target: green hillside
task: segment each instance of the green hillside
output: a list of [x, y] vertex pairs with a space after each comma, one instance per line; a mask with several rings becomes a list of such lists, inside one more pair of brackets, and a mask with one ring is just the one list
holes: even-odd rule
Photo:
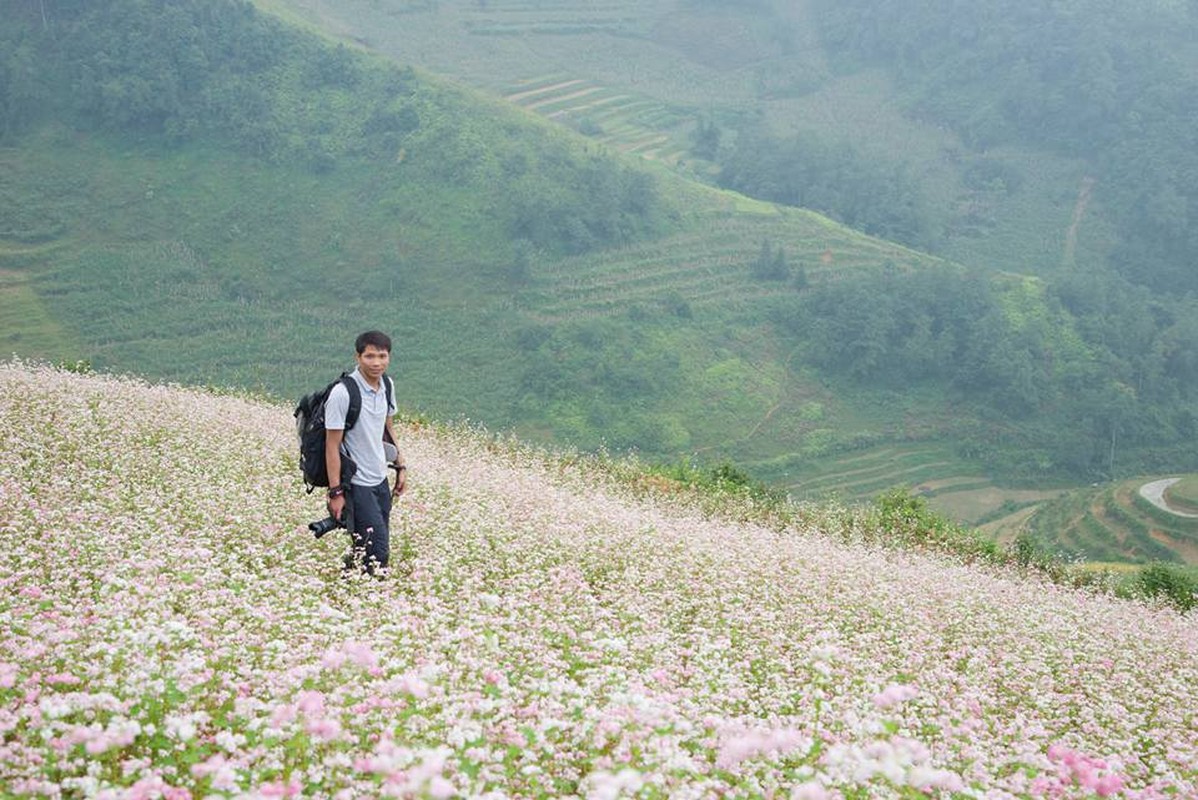
[[[1109, 208], [1100, 202], [1079, 202], [1092, 170], [1080, 157], [1007, 143], [976, 152], [967, 137], [934, 118], [909, 113], [910, 88], [889, 71], [871, 63], [845, 67], [845, 57], [829, 47], [825, 27], [837, 17], [817, 2], [674, 2], [670, 0], [535, 3], [524, 0], [452, 0], [381, 4], [364, 0], [259, 0], [259, 5], [400, 60], [460, 78], [615, 149], [640, 155], [711, 181], [727, 159], [760, 157], [743, 146], [747, 136], [775, 151], [797, 133], [817, 147], [851, 141], [858, 158], [877, 165], [868, 179], [876, 196], [896, 168], [918, 177], [906, 191], [919, 196], [927, 218], [923, 245], [934, 244], [939, 254], [962, 262], [996, 269], [1047, 272], [1065, 263], [1102, 263], [1113, 245]], [[825, 211], [849, 213], [840, 200], [826, 195], [813, 200]]]
[[[283, 9], [283, 21], [241, 1], [181, 0], [162, 6], [127, 0], [100, 6], [1, 4], [6, 58], [0, 84], [7, 114], [0, 151], [0, 342], [16, 353], [186, 383], [241, 386], [287, 399], [325, 381], [348, 363], [351, 337], [367, 325], [391, 331], [403, 408], [589, 449], [636, 450], [661, 461], [732, 462], [802, 497], [861, 499], [897, 483], [917, 488], [971, 523], [1044, 498], [1045, 485], [1116, 468], [1110, 440], [1118, 436], [1118, 467], [1130, 470], [1154, 458], [1180, 464], [1198, 461], [1182, 431], [1197, 418], [1180, 404], [1197, 376], [1184, 361], [1198, 333], [1184, 311], [1113, 283], [1049, 283], [1015, 274], [974, 271], [849, 228], [829, 218], [685, 180], [667, 146], [626, 147], [647, 122], [598, 117], [600, 108], [627, 109], [624, 100], [546, 71], [536, 84], [506, 83], [507, 102], [478, 94], [380, 56], [323, 38], [352, 32], [316, 5]], [[540, 118], [590, 97], [596, 128], [584, 136]], [[402, 18], [417, 28], [433, 17], [413, 4]]]
[[[1151, 272], [1193, 262], [1182, 257], [1170, 267], [1153, 248], [1142, 248], [1141, 272], [1119, 267], [1163, 217], [1137, 224], [1138, 209], [1173, 203], [1174, 190], [1156, 191], [1161, 164], [1190, 162], [1184, 131], [1167, 120], [1184, 118], [1187, 74], [1169, 70], [1167, 58], [1189, 59], [1190, 49], [1175, 46], [1194, 22], [1179, 8], [1155, 18], [1140, 8], [1122, 8], [1112, 15], [1084, 2], [1074, 15], [1051, 8], [1007, 16], [989, 4], [911, 10], [884, 0], [861, 0], [834, 8], [821, 2], [609, 3], [445, 0], [391, 4], [313, 0], [270, 0], [261, 5], [368, 48], [460, 78], [598, 141], [709, 181], [728, 182], [750, 195], [822, 209], [860, 229], [916, 245], [966, 265], [1046, 277], [1045, 302], [1063, 305], [1095, 349], [1088, 357], [1117, 378], [1098, 404], [1115, 408], [1124, 385], [1140, 395], [1136, 402], [1164, 403], [1181, 428], [1155, 441], [1170, 453], [1144, 468], [1158, 468], [1178, 456], [1169, 439], [1191, 439], [1196, 363], [1182, 352], [1198, 343], [1193, 307], [1182, 292], [1146, 292], [1126, 283], [1160, 284]], [[991, 36], [976, 53], [959, 41], [996, 14], [1011, 48]], [[1096, 451], [1086, 454], [1058, 452], [1047, 460], [1075, 462], [1074, 473], [1111, 473]], [[1110, 91], [1136, 105], [1136, 117], [1116, 121], [1119, 105], [1091, 103], [1097, 90]], [[1116, 148], [1113, 132], [1139, 118], [1153, 131], [1151, 140], [1129, 133]], [[1025, 385], [1036, 369], [1009, 352], [996, 368], [1022, 371]], [[1091, 81], [1084, 69], [1051, 70], [1049, 52], [1093, 68]], [[1098, 413], [1078, 409], [1067, 426], [1078, 441], [1081, 416], [1102, 427]], [[1052, 347], [1024, 342], [1032, 361], [1052, 362]], [[1043, 69], [1030, 77], [1002, 61], [1022, 59]], [[1102, 64], [1121, 57], [1127, 69], [1111, 76]], [[873, 14], [903, 17], [887, 27], [871, 23]], [[1152, 365], [1162, 348], [1171, 351], [1163, 371]], [[1049, 438], [1062, 428], [1058, 422], [1037, 426]], [[1144, 431], [1161, 420], [1156, 422], [1119, 426]], [[1058, 36], [1053, 49], [1044, 47], [1044, 36]], [[1188, 277], [1165, 285], [1184, 289]], [[1129, 200], [1141, 191], [1157, 199]], [[1165, 388], [1179, 377], [1186, 387]]]

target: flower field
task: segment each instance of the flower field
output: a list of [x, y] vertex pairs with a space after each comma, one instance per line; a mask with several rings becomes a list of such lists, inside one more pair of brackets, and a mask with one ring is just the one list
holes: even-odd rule
[[820, 531], [864, 523], [850, 509], [814, 508], [805, 526], [778, 530], [706, 516], [679, 499], [640, 499], [607, 472], [463, 431], [404, 428], [411, 487], [393, 514], [394, 573], [385, 581], [341, 576], [342, 532], [314, 541], [304, 524], [324, 514], [320, 495], [304, 495], [296, 467], [290, 408], [234, 397], [8, 362], [0, 365], [0, 624], [0, 796], [81, 798], [490, 797], [1067, 798], [1071, 797], [1198, 797], [1198, 615], [1099, 596], [943, 558], [852, 544]]

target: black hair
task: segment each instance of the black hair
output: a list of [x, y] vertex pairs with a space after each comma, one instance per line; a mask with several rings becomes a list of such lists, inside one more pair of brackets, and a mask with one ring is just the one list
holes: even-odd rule
[[363, 333], [358, 336], [355, 342], [355, 347], [356, 351], [359, 355], [363, 353], [368, 345], [372, 345], [379, 349], [384, 350], [390, 353], [392, 349], [392, 343], [390, 337], [380, 331], [372, 330]]

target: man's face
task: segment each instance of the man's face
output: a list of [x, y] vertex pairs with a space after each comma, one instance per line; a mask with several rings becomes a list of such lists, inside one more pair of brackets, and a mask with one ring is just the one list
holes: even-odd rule
[[373, 380], [381, 376], [386, 370], [389, 364], [390, 352], [373, 345], [367, 344], [362, 353], [356, 355], [359, 369], [363, 376]]

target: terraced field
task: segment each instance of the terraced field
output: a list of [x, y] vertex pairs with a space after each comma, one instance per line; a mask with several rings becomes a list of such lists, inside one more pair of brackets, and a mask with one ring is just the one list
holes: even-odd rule
[[1134, 563], [1161, 561], [1198, 565], [1198, 518], [1181, 516], [1156, 507], [1139, 490], [1151, 479], [1139, 478], [1103, 486], [1076, 490], [1045, 506], [1028, 521], [1029, 530], [1044, 542], [1053, 542], [1065, 553], [1076, 554], [1093, 561], [1130, 561]]
[[576, 129], [608, 147], [675, 166], [684, 163], [688, 157], [688, 135], [695, 115], [683, 107], [671, 107], [651, 98], [605, 86], [584, 78], [552, 75], [518, 82], [502, 93], [508, 101]]
[[788, 490], [798, 498], [813, 499], [834, 496], [847, 500], [865, 500], [895, 485], [905, 484], [921, 495], [930, 496], [964, 486], [973, 487], [990, 485], [986, 478], [961, 476], [963, 465], [944, 448], [932, 445], [904, 447], [893, 445], [851, 454], [826, 463], [800, 470], [787, 486]]
[[[653, 5], [631, 0], [600, 0], [583, 4], [568, 0], [476, 0], [476, 2], [458, 3], [465, 25], [470, 32], [479, 35], [501, 35], [505, 36], [537, 34], [601, 32], [616, 35], [628, 35], [644, 32], [647, 21], [653, 18], [644, 11], [646, 4], [654, 11]], [[428, 4], [409, 2], [408, 4], [417, 8]]]
[[[409, 0], [384, 4], [369, 0], [256, 0], [263, 8], [415, 65], [465, 81], [578, 130], [613, 148], [675, 166], [691, 164], [690, 133], [699, 115], [741, 113], [773, 76], [787, 72], [769, 59], [778, 57], [774, 27], [737, 9], [705, 8], [679, 13], [676, 4], [662, 0], [597, 2], [516, 0]], [[800, 28], [804, 55], [817, 50], [808, 26]]]
[[[754, 300], [783, 291], [793, 291], [791, 283], [753, 279], [748, 268], [760, 252], [764, 240], [783, 251], [793, 274], [801, 270], [812, 282], [837, 272], [935, 263], [935, 259], [888, 242], [864, 237], [816, 214], [755, 202], [752, 214], [711, 214], [703, 229], [649, 243], [548, 264], [535, 276], [531, 290], [539, 293], [538, 312], [546, 323], [589, 316], [626, 313], [635, 304], [655, 304], [679, 298], [695, 309], [718, 306], [722, 313], [749, 310]], [[751, 201], [740, 199], [742, 212]]]

